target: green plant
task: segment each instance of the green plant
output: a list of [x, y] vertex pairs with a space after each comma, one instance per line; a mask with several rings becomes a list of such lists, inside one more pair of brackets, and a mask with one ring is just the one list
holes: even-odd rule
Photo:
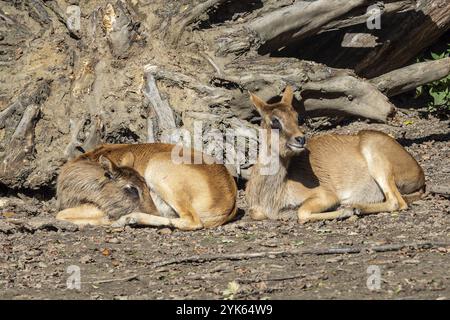
[[[444, 78], [416, 88], [416, 98], [421, 96], [425, 96], [428, 100], [427, 105], [429, 112], [439, 112], [450, 113], [450, 74]], [[450, 42], [447, 49], [440, 53], [435, 53], [431, 52], [431, 59], [424, 59], [424, 61], [436, 60], [444, 58], [450, 56]]]

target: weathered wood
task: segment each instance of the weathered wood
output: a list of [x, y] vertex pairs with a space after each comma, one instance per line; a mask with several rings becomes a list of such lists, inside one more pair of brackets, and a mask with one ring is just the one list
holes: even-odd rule
[[0, 181], [5, 184], [22, 184], [32, 169], [30, 164], [35, 148], [34, 144], [35, 132], [34, 132], [39, 113], [40, 113], [40, 105], [32, 104], [27, 107], [6, 148], [6, 155], [1, 163], [0, 170]]
[[199, 19], [202, 14], [203, 14], [213, 7], [226, 0], [206, 0], [189, 10], [180, 18], [175, 21], [174, 26], [174, 30], [168, 35], [171, 37], [171, 41], [173, 45], [177, 44], [179, 40], [181, 35], [185, 29], [188, 25], [193, 23]]
[[[320, 62], [339, 68], [352, 68], [359, 75], [369, 78], [377, 76], [403, 66], [443, 35], [450, 28], [450, 2], [446, 0], [401, 0], [382, 4], [375, 1], [356, 0], [352, 1], [333, 1], [318, 0], [314, 1], [297, 1], [289, 6], [283, 7], [271, 12], [265, 12], [259, 17], [221, 29], [221, 33], [208, 35], [208, 30], [203, 31], [203, 35], [215, 49], [215, 56], [224, 57], [256, 51], [260, 54], [270, 54], [274, 56], [293, 57]], [[379, 4], [380, 22], [380, 29], [369, 29], [366, 22], [373, 17], [368, 9], [375, 4]]]
[[[170, 136], [176, 128], [176, 124], [175, 119], [173, 112], [168, 103], [167, 100], [161, 98], [155, 79], [151, 72], [151, 67], [147, 67], [145, 75], [146, 83], [142, 90], [145, 96], [149, 101], [153, 108], [154, 114], [156, 115], [156, 119], [152, 117], [148, 118], [149, 123], [148, 126], [152, 128], [153, 135], [149, 135], [148, 140], [153, 140], [157, 137], [156, 141], [165, 142], [170, 142]], [[157, 130], [160, 132], [155, 132]], [[156, 123], [153, 121], [156, 120]]]
[[[350, 76], [341, 76], [318, 82], [312, 82], [306, 83], [303, 87], [302, 97], [305, 99], [303, 103], [306, 110], [311, 113], [316, 112], [320, 114], [330, 114], [334, 111], [384, 122], [387, 120], [387, 117], [393, 114], [395, 109], [386, 96], [379, 92], [377, 88], [366, 81]], [[319, 91], [321, 95], [316, 95]]]
[[7, 128], [15, 128], [23, 113], [27, 107], [31, 104], [41, 104], [47, 99], [50, 94], [50, 81], [45, 80], [43, 81], [38, 81], [34, 83], [30, 83], [12, 103], [2, 111], [0, 113], [0, 129]]
[[317, 33], [320, 27], [348, 12], [354, 8], [358, 7], [366, 3], [366, 0], [350, 0], [346, 1], [336, 0], [319, 0], [315, 1], [296, 1], [293, 5], [283, 8], [277, 10], [253, 21], [248, 26], [249, 29], [257, 34], [258, 40], [262, 45], [266, 44], [265, 52], [269, 52], [277, 49], [284, 45], [297, 41], [311, 34]]
[[372, 79], [368, 81], [378, 88], [382, 92], [388, 96], [394, 96], [414, 89], [424, 84], [438, 80], [443, 78], [450, 74], [450, 57], [449, 57], [438, 60], [418, 63], [402, 68], [395, 70]]
[[103, 17], [103, 26], [108, 38], [112, 54], [118, 58], [124, 58], [128, 57], [130, 47], [137, 37], [137, 33], [135, 30], [135, 25], [125, 3], [117, 0], [114, 4], [108, 3], [105, 9], [105, 13]]
[[[291, 84], [296, 90], [298, 99], [305, 112], [314, 115], [328, 115], [336, 113], [344, 113], [379, 121], [386, 121], [389, 115], [394, 111], [394, 107], [383, 94], [367, 81], [358, 77], [350, 71], [329, 68], [323, 65], [291, 59], [250, 59], [246, 61], [241, 60], [237, 63], [229, 64], [225, 70], [227, 80], [235, 82], [242, 88], [256, 92], [264, 99], [269, 100], [279, 95], [287, 84]], [[244, 93], [234, 99], [232, 104], [242, 109], [247, 106], [251, 108], [248, 98]]]

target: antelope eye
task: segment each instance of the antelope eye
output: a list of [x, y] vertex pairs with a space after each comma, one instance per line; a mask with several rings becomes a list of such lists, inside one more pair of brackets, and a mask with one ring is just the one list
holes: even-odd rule
[[138, 199], [140, 196], [138, 188], [135, 188], [137, 187], [130, 185], [126, 185], [124, 189], [124, 192], [131, 197], [134, 198]]
[[298, 125], [303, 125], [304, 123], [304, 117], [299, 114], [298, 117]]
[[112, 180], [114, 178], [111, 172], [105, 172], [104, 175], [107, 179]]
[[272, 129], [276, 129], [281, 130], [282, 128], [281, 122], [276, 118], [273, 118], [271, 124]]

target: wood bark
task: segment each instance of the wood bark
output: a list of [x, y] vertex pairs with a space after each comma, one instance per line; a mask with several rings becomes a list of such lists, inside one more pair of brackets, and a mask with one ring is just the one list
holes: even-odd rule
[[393, 96], [412, 90], [424, 84], [439, 80], [450, 74], [450, 57], [438, 60], [419, 63], [395, 70], [370, 80], [370, 82], [382, 92], [388, 96]]
[[[255, 50], [262, 54], [285, 57], [294, 57], [322, 62], [330, 66], [342, 68], [353, 68], [358, 75], [371, 78], [403, 66], [446, 33], [450, 26], [450, 2], [446, 0], [390, 1], [385, 4], [375, 1], [325, 1], [299, 1], [252, 19], [245, 19], [239, 24], [226, 25], [218, 36], [211, 36], [210, 41], [217, 43], [216, 56], [226, 56], [230, 54], [240, 55], [249, 51]], [[374, 29], [369, 28], [370, 21], [379, 16], [380, 25]], [[373, 7], [376, 13], [371, 13]]]

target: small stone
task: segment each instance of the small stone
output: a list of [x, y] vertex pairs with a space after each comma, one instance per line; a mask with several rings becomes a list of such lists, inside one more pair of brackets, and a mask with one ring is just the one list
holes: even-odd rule
[[16, 226], [12, 224], [1, 221], [0, 222], [0, 232], [2, 232], [6, 234], [9, 234], [13, 233], [16, 228]]
[[158, 233], [161, 235], [170, 235], [172, 232], [173, 231], [169, 228], [163, 228], [159, 230], [158, 229]]
[[116, 238], [110, 238], [112, 239], [108, 239], [107, 242], [113, 244], [120, 244], [120, 240]]
[[89, 255], [85, 255], [81, 257], [80, 260], [81, 263], [86, 264], [91, 263], [96, 261]]

